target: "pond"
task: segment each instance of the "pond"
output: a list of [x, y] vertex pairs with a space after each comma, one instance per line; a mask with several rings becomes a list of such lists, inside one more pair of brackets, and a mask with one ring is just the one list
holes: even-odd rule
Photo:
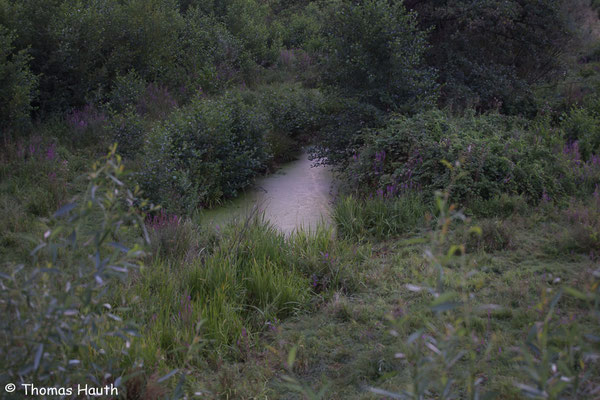
[[214, 209], [204, 211], [202, 221], [221, 225], [235, 218], [242, 218], [256, 209], [264, 214], [264, 218], [281, 231], [288, 234], [299, 228], [314, 230], [319, 223], [329, 224], [330, 220], [331, 205], [335, 191], [332, 173], [328, 167], [322, 166], [313, 167], [313, 162], [308, 159], [308, 155], [305, 151], [298, 159], [285, 165], [275, 173], [258, 179], [253, 188], [234, 200]]

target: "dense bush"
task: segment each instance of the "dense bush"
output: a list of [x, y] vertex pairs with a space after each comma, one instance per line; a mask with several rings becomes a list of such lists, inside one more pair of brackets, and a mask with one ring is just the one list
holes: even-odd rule
[[246, 104], [240, 93], [232, 93], [216, 99], [198, 99], [189, 106], [175, 112], [151, 132], [145, 160], [146, 165], [141, 173], [140, 178], [152, 199], [158, 200], [171, 210], [192, 212], [196, 207], [214, 204], [222, 199], [236, 196], [238, 192], [248, 186], [256, 174], [265, 169], [269, 157], [264, 140], [264, 134], [269, 123], [268, 116]]
[[111, 118], [108, 129], [108, 130], [112, 135], [112, 140], [118, 143], [119, 151], [126, 156], [131, 157], [141, 153], [143, 151], [145, 142], [147, 126], [137, 113], [131, 110], [128, 110], [120, 114], [115, 115]]
[[307, 143], [321, 127], [323, 120], [323, 110], [324, 98], [318, 90], [304, 89], [296, 85], [282, 85], [280, 86], [260, 88], [257, 94], [257, 105], [263, 108], [270, 118], [271, 124], [271, 129], [267, 136], [269, 147], [274, 160], [278, 162], [290, 161], [295, 157], [302, 143]]
[[[327, 122], [324, 115], [327, 111], [324, 98], [317, 89], [305, 89], [297, 85], [261, 86], [254, 90], [232, 90], [219, 97], [211, 98], [199, 96], [190, 105], [177, 110], [163, 122], [158, 124], [149, 135], [149, 144], [145, 151], [145, 166], [141, 176], [144, 186], [153, 199], [176, 211], [191, 211], [196, 207], [213, 205], [224, 199], [234, 197], [253, 182], [254, 177], [276, 162], [290, 161], [296, 157], [302, 145], [307, 143]], [[131, 119], [132, 125], [127, 124], [128, 119], [125, 114], [124, 124], [116, 131], [123, 134], [124, 143], [138, 143], [145, 135], [136, 136], [136, 131], [128, 130], [129, 126], [136, 128], [135, 117]]]
[[431, 103], [435, 100], [434, 73], [423, 66], [422, 57], [427, 45], [425, 34], [417, 28], [416, 14], [408, 13], [401, 2], [391, 3], [385, 0], [365, 0], [358, 2], [334, 2], [324, 28], [327, 39], [326, 46], [327, 57], [324, 80], [345, 95], [358, 98], [384, 109], [409, 111]]
[[[242, 67], [242, 58], [249, 64], [251, 57], [244, 56], [244, 46], [251, 46], [250, 39], [262, 41], [262, 36], [255, 38], [252, 31], [240, 35], [249, 37], [247, 43], [231, 34], [223, 23], [193, 7], [181, 14], [178, 3], [174, 0], [83, 2], [72, 0], [46, 0], [42, 3], [1, 2], [0, 7], [0, 23], [17, 32], [16, 51], [31, 48], [31, 71], [41, 75], [39, 103], [41, 112], [45, 115], [81, 107], [88, 103], [97, 103], [115, 99], [109, 92], [122, 90], [123, 80], [119, 79], [134, 69], [139, 79], [175, 90], [178, 99], [189, 99], [200, 89], [213, 90], [219, 86], [219, 82], [227, 82], [238, 75]], [[260, 20], [264, 15], [260, 13], [253, 17], [256, 29], [268, 32]], [[244, 12], [254, 11], [251, 5], [245, 5]], [[239, 30], [247, 29], [243, 22]]]
[[147, 84], [133, 68], [125, 74], [118, 74], [114, 80], [112, 89], [108, 99], [108, 104], [111, 109], [117, 112], [122, 112], [128, 109], [132, 109], [138, 102], [143, 94]]
[[[347, 173], [347, 182], [353, 182], [354, 186], [374, 191], [378, 189], [393, 193], [400, 193], [406, 189], [432, 191], [451, 186], [452, 194], [455, 198], [469, 201], [491, 199], [502, 194], [523, 195], [530, 202], [557, 200], [575, 192], [571, 162], [560, 152], [554, 151], [544, 144], [536, 134], [528, 130], [524, 120], [494, 114], [478, 116], [450, 117], [439, 110], [410, 118], [400, 117], [391, 119], [384, 129], [366, 131], [362, 137], [365, 143], [355, 155], [355, 159]], [[461, 172], [456, 176], [443, 164], [444, 160], [451, 163], [459, 162]]]
[[20, 129], [24, 128], [30, 121], [30, 114], [32, 110], [32, 102], [36, 94], [37, 84], [37, 78], [30, 70], [29, 65], [30, 57], [25, 50], [15, 51], [13, 45], [14, 35], [10, 33], [0, 24], [0, 138], [5, 134], [3, 133], [11, 128]]
[[0, 323], [1, 355], [3, 360], [2, 383], [14, 382], [21, 391], [20, 384], [35, 382], [36, 386], [68, 388], [73, 385], [87, 383], [99, 386], [110, 383], [119, 388], [123, 381], [123, 366], [110, 355], [113, 348], [117, 354], [126, 354], [136, 330], [131, 321], [122, 321], [123, 304], [111, 302], [108, 293], [120, 279], [126, 278], [129, 271], [139, 266], [139, 259], [143, 254], [144, 221], [134, 204], [136, 191], [127, 190], [122, 183], [123, 171], [120, 158], [114, 155], [114, 148], [103, 163], [97, 164], [89, 176], [89, 185], [84, 197], [61, 207], [53, 216], [26, 265], [10, 265], [5, 267], [1, 275], [0, 306], [5, 317]]
[[223, 19], [229, 31], [243, 43], [245, 48], [256, 62], [261, 65], [268, 65], [273, 63], [278, 55], [281, 42], [277, 36], [277, 32], [270, 29], [268, 22], [269, 8], [267, 4], [254, 0], [232, 0], [227, 3], [227, 11]]
[[360, 132], [366, 128], [382, 127], [385, 122], [385, 114], [375, 106], [355, 100], [329, 96], [323, 106], [323, 119], [319, 130], [316, 135], [317, 139], [312, 151], [311, 157], [325, 164], [333, 165], [341, 170], [345, 169], [362, 142]]
[[325, 20], [323, 11], [317, 2], [309, 2], [305, 6], [295, 7], [286, 4], [284, 9], [278, 15], [276, 22], [282, 25], [279, 27], [282, 37], [282, 45], [289, 49], [296, 48], [302, 48], [312, 53], [323, 49], [324, 45], [324, 38], [322, 34], [322, 27]]
[[600, 154], [600, 116], [597, 110], [591, 107], [578, 107], [570, 110], [561, 122], [560, 126], [563, 131], [566, 140], [572, 143], [577, 142], [580, 154], [585, 162], [595, 154]]
[[430, 32], [429, 41], [431, 46], [427, 54], [427, 64], [439, 70], [439, 81], [442, 85], [443, 100], [450, 106], [458, 108], [470, 106], [485, 109], [501, 107], [506, 111], [516, 114], [523, 114], [528, 104], [527, 98], [530, 86], [560, 71], [561, 63], [560, 53], [565, 50], [568, 37], [565, 20], [560, 8], [562, 2], [553, 0], [534, 1], [504, 0], [488, 0], [473, 2], [469, 0], [448, 1], [428, 0], [406, 0], [405, 7], [417, 11], [419, 28]]
[[175, 69], [167, 73], [169, 82], [174, 86], [176, 85], [180, 96], [188, 97], [192, 96], [199, 90], [212, 93], [221, 88], [227, 83], [237, 77], [245, 62], [249, 61], [244, 51], [244, 43], [229, 31], [224, 23], [212, 16], [205, 14], [200, 8], [192, 7], [185, 12], [184, 23], [181, 29], [179, 38], [175, 46], [177, 47]]
[[322, 120], [321, 115], [324, 99], [318, 90], [305, 89], [297, 85], [281, 85], [261, 88], [257, 89], [260, 96], [260, 103], [268, 113], [273, 124], [274, 129], [293, 138], [314, 133], [320, 126]]

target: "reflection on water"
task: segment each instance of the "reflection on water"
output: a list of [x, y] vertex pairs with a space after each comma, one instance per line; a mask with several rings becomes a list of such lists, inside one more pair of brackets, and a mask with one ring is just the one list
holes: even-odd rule
[[212, 210], [205, 211], [203, 220], [218, 224], [223, 224], [235, 217], [242, 217], [256, 206], [264, 213], [265, 218], [284, 233], [290, 233], [297, 228], [314, 229], [318, 223], [322, 221], [328, 224], [330, 215], [330, 205], [332, 197], [332, 173], [326, 166], [312, 167], [307, 154], [303, 154], [299, 160], [289, 163], [274, 174], [257, 180], [255, 188], [237, 199], [225, 205]]

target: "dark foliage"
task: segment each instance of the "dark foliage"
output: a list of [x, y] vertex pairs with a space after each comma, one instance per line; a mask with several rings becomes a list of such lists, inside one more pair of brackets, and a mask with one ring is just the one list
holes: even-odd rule
[[384, 110], [396, 110], [411, 111], [418, 107], [429, 104], [435, 99], [434, 78], [432, 71], [424, 67], [422, 57], [427, 47], [425, 34], [418, 29], [416, 15], [407, 11], [401, 2], [391, 3], [386, 0], [365, 0], [357, 2], [335, 1], [330, 9], [324, 31], [326, 38], [326, 63], [323, 80], [345, 96], [354, 97], [375, 105]]
[[530, 105], [527, 96], [531, 85], [547, 78], [559, 70], [561, 60], [558, 56], [565, 48], [567, 36], [565, 21], [559, 10], [560, 2], [556, 0], [486, 0], [482, 1], [460, 0], [406, 0], [406, 7], [418, 12], [419, 28], [430, 32], [429, 39], [431, 46], [427, 54], [428, 63], [439, 71], [439, 81], [442, 85], [442, 100], [453, 107], [462, 108], [473, 106], [483, 110], [501, 107], [503, 111], [521, 115], [529, 110], [522, 110]]

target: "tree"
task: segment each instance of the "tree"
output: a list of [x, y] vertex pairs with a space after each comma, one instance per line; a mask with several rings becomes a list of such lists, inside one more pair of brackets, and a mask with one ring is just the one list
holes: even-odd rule
[[402, 2], [391, 2], [387, 0], [362, 0], [357, 2], [344, 1], [334, 2], [329, 11], [328, 24], [324, 26], [324, 33], [327, 39], [326, 53], [325, 83], [344, 95], [357, 98], [386, 110], [410, 111], [425, 104], [431, 104], [435, 98], [434, 71], [423, 66], [423, 55], [427, 47], [425, 33], [418, 28], [416, 14], [407, 11]]
[[[429, 39], [431, 46], [427, 53], [427, 63], [439, 71], [439, 82], [442, 86], [442, 100], [449, 105], [463, 107], [473, 106], [483, 110], [502, 105], [505, 112], [515, 107], [521, 107], [531, 85], [547, 79], [560, 69], [560, 54], [566, 44], [568, 37], [565, 21], [560, 12], [559, 0], [405, 0], [406, 7], [418, 13], [419, 28], [430, 31]], [[515, 100], [522, 100], [518, 105]]]

